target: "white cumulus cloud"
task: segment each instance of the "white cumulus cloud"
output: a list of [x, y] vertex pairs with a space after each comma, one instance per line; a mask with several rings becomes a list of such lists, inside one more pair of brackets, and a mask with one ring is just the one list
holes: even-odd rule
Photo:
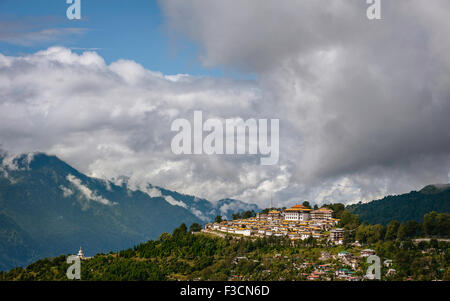
[[[89, 175], [109, 179], [127, 176], [129, 187], [146, 187], [148, 183], [215, 201], [228, 197], [267, 206], [272, 198], [278, 206], [289, 205], [306, 200], [318, 204], [335, 201], [346, 203], [373, 199], [387, 194], [407, 192], [430, 183], [447, 182], [450, 166], [450, 51], [449, 1], [444, 0], [400, 0], [383, 2], [383, 20], [370, 22], [365, 15], [366, 1], [270, 0], [227, 1], [165, 0], [160, 2], [169, 29], [199, 44], [201, 61], [204, 65], [254, 73], [254, 80], [242, 80], [193, 76], [186, 74], [164, 74], [147, 69], [129, 58], [107, 64], [97, 52], [87, 51], [80, 55], [60, 46], [21, 56], [0, 55], [0, 138], [3, 148], [13, 152], [43, 151], [56, 155]], [[178, 156], [171, 153], [170, 142], [174, 134], [169, 129], [174, 118], [192, 119], [194, 110], [202, 110], [204, 118], [280, 118], [280, 161], [276, 166], [260, 166], [258, 156]]]

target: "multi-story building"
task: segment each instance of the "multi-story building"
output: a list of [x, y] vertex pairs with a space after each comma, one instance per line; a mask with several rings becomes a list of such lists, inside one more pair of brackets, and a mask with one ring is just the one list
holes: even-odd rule
[[284, 211], [284, 220], [293, 221], [305, 221], [310, 220], [310, 211], [312, 210], [302, 205], [296, 205]]
[[281, 217], [281, 213], [277, 210], [272, 210], [268, 212], [267, 216], [267, 220], [273, 220], [280, 219]]
[[332, 219], [332, 215], [333, 211], [330, 209], [326, 207], [323, 207], [317, 210], [314, 210], [310, 212], [311, 219], [315, 222], [320, 222], [327, 221]]
[[335, 243], [337, 244], [341, 244], [343, 243], [344, 235], [344, 229], [340, 228], [335, 228], [337, 229], [332, 229], [330, 232], [330, 240]]

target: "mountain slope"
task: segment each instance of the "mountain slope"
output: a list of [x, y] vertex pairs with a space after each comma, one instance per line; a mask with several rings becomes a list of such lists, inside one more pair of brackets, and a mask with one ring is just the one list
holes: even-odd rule
[[369, 202], [364, 204], [360, 203], [348, 206], [346, 207], [350, 212], [358, 215], [361, 221], [373, 224], [386, 224], [393, 220], [403, 221], [414, 220], [421, 222], [423, 221], [423, 216], [427, 213], [434, 211], [442, 213], [450, 213], [450, 185], [446, 184], [438, 184], [434, 185], [428, 185], [419, 191], [415, 191], [405, 194], [393, 196], [388, 196], [382, 199]]
[[89, 254], [127, 248], [144, 241], [158, 237], [163, 232], [170, 232], [183, 221], [188, 225], [202, 221], [183, 207], [170, 205], [163, 197], [151, 197], [142, 191], [133, 191], [106, 181], [87, 177], [57, 158], [43, 154], [36, 154], [9, 158], [3, 155], [0, 160], [0, 269], [6, 269], [29, 263], [38, 258], [76, 251], [81, 244]]
[[5, 270], [13, 266], [22, 266], [34, 260], [38, 259], [39, 250], [35, 247], [39, 244], [31, 238], [25, 231], [10, 218], [0, 212], [0, 271]]
[[208, 222], [212, 221], [215, 217], [219, 215], [228, 220], [232, 219], [232, 214], [234, 213], [252, 210], [256, 211], [260, 208], [255, 204], [251, 204], [243, 202], [242, 201], [228, 198], [219, 200], [215, 204], [205, 199], [183, 194], [156, 186], [153, 186], [149, 184], [148, 189], [152, 190], [157, 195], [161, 195], [170, 203], [186, 208], [203, 221]]

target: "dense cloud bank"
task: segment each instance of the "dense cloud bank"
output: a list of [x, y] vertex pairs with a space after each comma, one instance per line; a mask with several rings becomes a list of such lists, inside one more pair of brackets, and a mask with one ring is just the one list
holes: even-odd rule
[[[225, 197], [232, 197], [266, 206], [272, 197], [280, 205], [289, 205], [301, 199], [316, 202], [368, 200], [389, 193], [398, 193], [420, 188], [428, 183], [447, 182], [450, 168], [450, 20], [446, 15], [450, 10], [450, 2], [442, 0], [382, 1], [382, 21], [369, 21], [365, 16], [366, 1], [337, 0], [333, 1], [229, 1], [165, 0], [160, 2], [166, 17], [168, 30], [193, 40], [203, 48], [200, 58], [202, 64], [253, 73], [256, 79], [252, 81], [174, 75], [170, 76], [148, 70], [133, 61], [123, 60], [108, 65], [93, 51], [78, 55], [65, 48], [56, 47], [23, 57], [0, 56], [0, 140], [3, 148], [15, 152], [40, 150], [53, 153], [91, 175], [108, 178], [127, 175], [133, 185], [140, 186], [147, 182], [214, 200]], [[170, 141], [173, 136], [169, 126], [174, 118], [192, 119], [194, 110], [202, 110], [206, 118], [280, 118], [280, 162], [274, 166], [260, 166], [258, 156], [176, 156], [171, 153]]]

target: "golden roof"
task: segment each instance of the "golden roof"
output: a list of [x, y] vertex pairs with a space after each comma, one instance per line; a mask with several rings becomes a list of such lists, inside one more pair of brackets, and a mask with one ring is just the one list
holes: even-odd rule
[[308, 211], [312, 210], [306, 207], [307, 206], [299, 205], [298, 204], [288, 209], [285, 210], [287, 211]]
[[284, 210], [290, 212], [306, 211], [311, 211], [311, 209], [305, 208], [291, 208]]
[[313, 212], [332, 212], [334, 211], [326, 207], [322, 207], [322, 208], [316, 210]]

